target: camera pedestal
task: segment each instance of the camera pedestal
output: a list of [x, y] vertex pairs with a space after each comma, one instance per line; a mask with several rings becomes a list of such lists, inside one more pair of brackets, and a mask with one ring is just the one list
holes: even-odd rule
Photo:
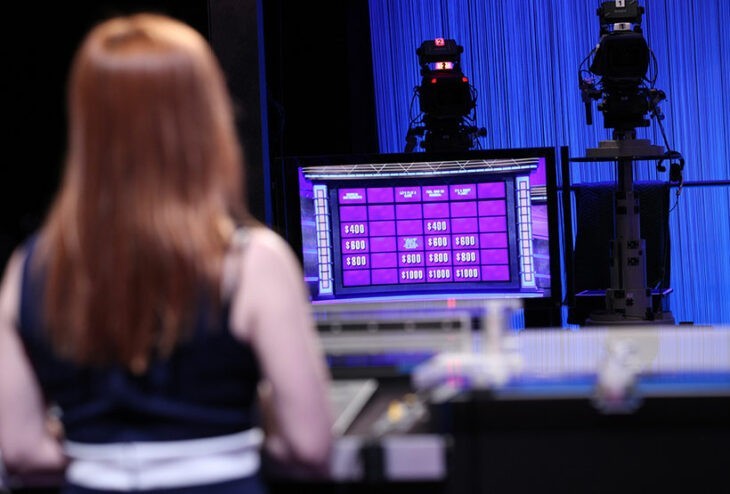
[[657, 295], [647, 284], [645, 242], [640, 233], [640, 207], [638, 198], [634, 190], [633, 165], [634, 161], [663, 159], [664, 147], [650, 144], [648, 140], [640, 139], [621, 139], [623, 140], [601, 141], [598, 148], [588, 148], [585, 158], [574, 159], [573, 161], [615, 161], [617, 165], [617, 187], [614, 196], [614, 236], [610, 244], [610, 286], [605, 292], [605, 310], [592, 312], [585, 324], [599, 324], [603, 325], [648, 323], [655, 324], [674, 324], [674, 319], [670, 312], [661, 312], [661, 294]]

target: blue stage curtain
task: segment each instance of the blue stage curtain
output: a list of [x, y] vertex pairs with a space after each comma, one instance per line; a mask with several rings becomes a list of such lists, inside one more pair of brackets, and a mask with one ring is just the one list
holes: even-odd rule
[[[424, 40], [440, 37], [452, 38], [464, 47], [461, 67], [477, 90], [477, 125], [487, 129], [487, 135], [479, 140], [481, 149], [556, 146], [569, 146], [571, 156], [584, 156], [586, 148], [596, 147], [601, 140], [611, 139], [611, 131], [603, 128], [603, 118], [593, 103], [593, 126], [586, 125], [585, 109], [578, 87], [578, 67], [599, 40], [598, 0], [370, 0], [370, 17], [380, 152], [403, 152], [409, 123], [419, 105], [413, 101], [414, 89], [421, 81], [416, 50]], [[730, 0], [677, 1], [673, 0], [640, 0], [645, 12], [642, 24], [647, 41], [656, 57], [656, 87], [668, 94], [661, 106], [669, 144], [687, 159], [683, 177], [690, 183], [730, 180]], [[673, 292], [669, 299], [676, 320], [720, 324], [730, 322], [730, 186], [684, 187], [670, 217]], [[573, 183], [615, 180], [615, 165], [603, 163], [572, 163]], [[656, 162], [642, 162], [635, 165], [635, 180], [668, 180], [667, 174], [656, 171]], [[650, 127], [637, 129], [637, 136], [664, 145], [657, 123], [652, 120]]]

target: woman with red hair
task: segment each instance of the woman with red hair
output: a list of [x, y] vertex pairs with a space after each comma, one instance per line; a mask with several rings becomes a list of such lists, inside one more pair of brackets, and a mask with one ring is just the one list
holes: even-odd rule
[[[180, 22], [155, 13], [109, 19], [93, 28], [82, 43], [73, 62], [68, 93], [69, 129], [66, 165], [62, 184], [44, 225], [15, 252], [6, 268], [0, 299], [0, 452], [9, 470], [28, 471], [66, 468], [64, 493], [128, 491], [198, 493], [265, 492], [259, 469], [262, 444], [277, 459], [322, 471], [326, 467], [331, 443], [331, 413], [327, 396], [328, 374], [317, 340], [301, 270], [291, 248], [276, 233], [252, 220], [245, 207], [242, 156], [224, 76], [209, 45], [195, 30]], [[48, 429], [50, 410], [64, 431], [61, 439]]]

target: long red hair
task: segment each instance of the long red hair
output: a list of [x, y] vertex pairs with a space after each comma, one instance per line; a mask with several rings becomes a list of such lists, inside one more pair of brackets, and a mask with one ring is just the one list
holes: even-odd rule
[[153, 352], [169, 353], [189, 325], [198, 296], [204, 292], [219, 302], [222, 263], [234, 225], [247, 218], [243, 193], [242, 154], [236, 132], [231, 101], [220, 66], [205, 39], [189, 26], [160, 14], [139, 14], [104, 21], [89, 32], [73, 60], [68, 89], [69, 132], [65, 173], [62, 184], [42, 231], [39, 258], [45, 277], [45, 311], [47, 324], [56, 348], [81, 363], [119, 362], [133, 368], [144, 366]]

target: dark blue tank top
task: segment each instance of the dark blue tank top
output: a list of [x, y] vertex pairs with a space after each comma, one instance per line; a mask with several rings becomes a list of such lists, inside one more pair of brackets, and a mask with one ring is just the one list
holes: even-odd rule
[[[51, 346], [43, 325], [43, 276], [30, 268], [35, 249], [35, 237], [27, 241], [27, 255], [23, 270], [20, 307], [20, 334], [46, 399], [60, 410], [67, 440], [88, 443], [99, 443], [137, 441], [164, 441], [208, 437], [239, 432], [258, 424], [253, 414], [256, 387], [260, 377], [259, 365], [250, 347], [237, 340], [228, 330], [228, 306], [224, 307], [220, 318], [209, 318], [203, 303], [197, 310], [198, 318], [191, 337], [178, 344], [169, 358], [152, 360], [146, 372], [140, 375], [133, 374], [120, 365], [94, 366], [80, 365], [58, 356]], [[210, 327], [209, 320], [215, 320], [220, 327]]]

